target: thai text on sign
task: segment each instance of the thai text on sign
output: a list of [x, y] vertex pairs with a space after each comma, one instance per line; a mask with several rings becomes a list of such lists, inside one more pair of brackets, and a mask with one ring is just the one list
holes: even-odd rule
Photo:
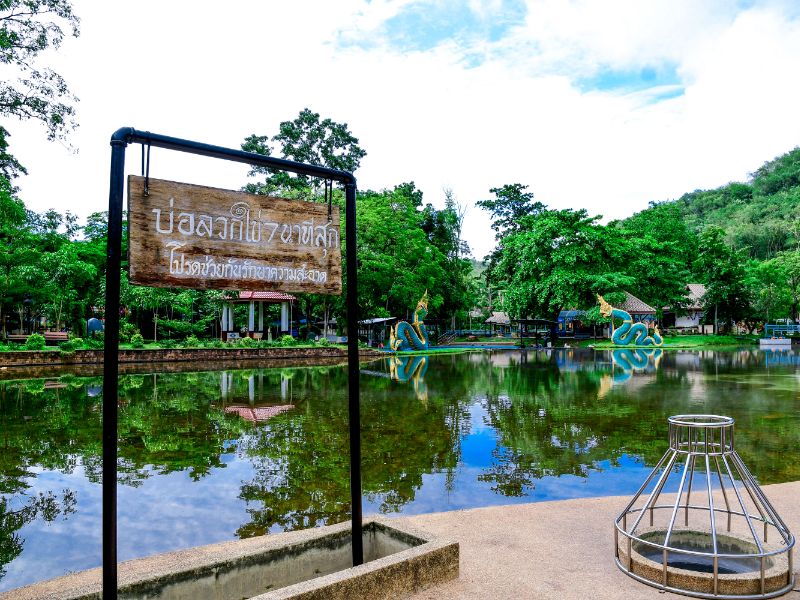
[[249, 290], [274, 290], [328, 294], [341, 294], [341, 260], [338, 207], [333, 206], [329, 217], [329, 205], [257, 195], [149, 178], [148, 195], [144, 196], [144, 177], [128, 176], [130, 276], [131, 283], [160, 287]]

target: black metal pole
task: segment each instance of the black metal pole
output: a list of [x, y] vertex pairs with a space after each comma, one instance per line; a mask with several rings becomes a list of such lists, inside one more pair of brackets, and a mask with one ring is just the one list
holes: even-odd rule
[[125, 153], [126, 145], [125, 141], [112, 139], [112, 149], [108, 222], [104, 343], [103, 420], [102, 512], [103, 534], [103, 599], [117, 598], [117, 484], [118, 364], [121, 254]]
[[345, 186], [346, 204], [346, 256], [347, 290], [346, 303], [347, 313], [348, 353], [348, 401], [350, 452], [350, 476], [352, 524], [351, 526], [353, 567], [363, 563], [362, 514], [361, 449], [358, 334], [357, 268], [356, 251], [356, 183], [350, 183]]

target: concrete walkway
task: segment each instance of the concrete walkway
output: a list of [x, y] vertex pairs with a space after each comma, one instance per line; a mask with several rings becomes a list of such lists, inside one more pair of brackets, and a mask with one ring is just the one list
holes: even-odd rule
[[[606, 497], [563, 501], [535, 503], [440, 513], [398, 518], [414, 527], [438, 536], [449, 537], [460, 542], [460, 578], [412, 597], [417, 600], [506, 599], [598, 600], [607, 599], [664, 600], [683, 596], [663, 592], [634, 580], [618, 570], [613, 558], [613, 520], [626, 504], [629, 497]], [[764, 486], [765, 493], [796, 537], [800, 532], [800, 482]], [[800, 582], [784, 598], [788, 600], [800, 600]], [[799, 564], [797, 546], [795, 552], [795, 572]]]

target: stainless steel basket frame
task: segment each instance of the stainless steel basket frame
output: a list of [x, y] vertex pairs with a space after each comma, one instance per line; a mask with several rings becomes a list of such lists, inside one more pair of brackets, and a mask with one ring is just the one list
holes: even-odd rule
[[[704, 598], [743, 599], [770, 598], [784, 594], [794, 587], [793, 554], [795, 538], [764, 494], [752, 474], [734, 449], [734, 419], [716, 415], [677, 415], [669, 418], [669, 448], [614, 523], [615, 561], [621, 570], [635, 579], [663, 590]], [[709, 559], [712, 565], [712, 593], [668, 585], [670, 556], [695, 556]], [[719, 594], [719, 559], [758, 561], [759, 593]], [[669, 545], [680, 511], [684, 512], [684, 525], [688, 528], [690, 511], [708, 512], [708, 531], [711, 553], [674, 547]], [[720, 552], [718, 545], [719, 516], [726, 520], [726, 531], [731, 532], [732, 517], [742, 517], [751, 537], [741, 540], [756, 548], [757, 552], [735, 554]], [[661, 580], [657, 581], [633, 572], [632, 555], [635, 543], [637, 547], [647, 546], [661, 552]], [[662, 544], [643, 538], [636, 534], [645, 516], [649, 513], [649, 526], [653, 527], [655, 511], [672, 511]], [[767, 565], [772, 563], [772, 558], [787, 556], [786, 584], [777, 589], [767, 590]], [[678, 489], [674, 502], [658, 504], [664, 486], [683, 461]], [[692, 486], [696, 469], [704, 471], [706, 504], [691, 504]], [[656, 483], [642, 507], [633, 508], [657, 475]], [[771, 532], [778, 535], [779, 546], [772, 550], [765, 548]], [[714, 502], [714, 490], [722, 491], [722, 506]], [[621, 539], [625, 546], [627, 561], [621, 560]], [[748, 509], [745, 498], [749, 499], [756, 511]], [[756, 531], [763, 527], [762, 536]]]

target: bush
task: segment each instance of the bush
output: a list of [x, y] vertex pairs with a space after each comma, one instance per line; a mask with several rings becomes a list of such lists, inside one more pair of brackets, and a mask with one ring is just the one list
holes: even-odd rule
[[59, 348], [62, 353], [66, 353], [70, 354], [75, 352], [74, 351], [81, 348], [84, 344], [83, 339], [77, 337], [69, 340], [65, 342], [59, 343]]
[[123, 343], [127, 343], [131, 341], [132, 337], [140, 331], [134, 324], [126, 322], [122, 322], [120, 326], [119, 340]]
[[244, 348], [254, 348], [258, 346], [258, 342], [254, 339], [249, 337], [244, 337], [238, 341], [237, 346]]
[[205, 347], [212, 348], [223, 348], [227, 347], [226, 343], [219, 339], [215, 339], [205, 343]]
[[199, 339], [194, 335], [189, 335], [191, 336], [186, 337], [181, 344], [181, 347], [186, 348], [193, 348], [200, 347], [201, 343]]
[[36, 333], [32, 333], [27, 339], [23, 346], [24, 350], [41, 350], [45, 348], [46, 341], [43, 335]]
[[104, 349], [104, 337], [101, 332], [90, 338], [85, 340], [84, 344], [86, 348], [93, 349]]
[[133, 348], [144, 348], [144, 339], [141, 334], [137, 332], [132, 335], [130, 339], [130, 343]]
[[159, 346], [164, 349], [173, 349], [178, 347], [178, 341], [171, 339], [163, 339], [158, 342]]
[[278, 345], [285, 347], [289, 346], [293, 346], [297, 344], [297, 342], [293, 336], [288, 334], [281, 336], [278, 340]]
[[321, 337], [316, 341], [316, 345], [324, 347], [330, 346], [330, 342], [327, 338], [323, 337]]

